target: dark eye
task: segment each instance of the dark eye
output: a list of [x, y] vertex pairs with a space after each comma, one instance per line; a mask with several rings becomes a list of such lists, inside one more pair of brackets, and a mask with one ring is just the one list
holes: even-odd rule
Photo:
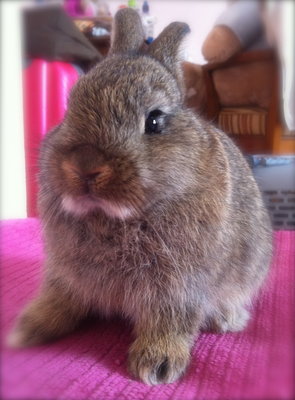
[[164, 123], [164, 114], [162, 111], [158, 110], [154, 110], [149, 113], [149, 114], [145, 122], [145, 133], [150, 135], [155, 134], [160, 134], [162, 131]]

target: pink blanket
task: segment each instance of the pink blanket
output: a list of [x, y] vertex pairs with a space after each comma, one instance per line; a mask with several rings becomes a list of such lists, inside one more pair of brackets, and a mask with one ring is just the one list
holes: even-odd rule
[[[294, 399], [293, 381], [294, 377], [293, 351], [294, 327], [294, 288], [295, 232], [286, 232], [275, 233], [276, 250], [270, 275], [254, 307], [253, 316], [247, 329], [243, 333], [227, 334], [202, 334], [196, 342], [193, 350], [191, 363], [185, 376], [179, 381], [173, 384], [151, 387], [135, 381], [126, 373], [126, 360], [127, 350], [131, 340], [131, 330], [126, 322], [117, 320], [109, 321], [97, 321], [88, 324], [69, 336], [52, 344], [24, 350], [11, 350], [2, 345], [1, 378], [1, 399], [25, 399], [134, 400], [162, 400], [171, 399], [178, 400], [201, 399]], [[1, 290], [2, 296], [1, 313], [3, 337], [7, 334], [20, 310], [36, 292], [41, 276], [41, 267], [43, 258], [39, 222], [35, 219], [3, 221], [1, 233], [1, 247], [2, 263]]]

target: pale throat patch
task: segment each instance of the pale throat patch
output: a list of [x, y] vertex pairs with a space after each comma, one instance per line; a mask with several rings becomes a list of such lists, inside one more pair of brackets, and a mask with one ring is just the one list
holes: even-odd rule
[[101, 199], [93, 200], [83, 196], [79, 197], [74, 197], [69, 195], [65, 195], [62, 200], [62, 206], [65, 211], [71, 214], [78, 216], [83, 216], [95, 210], [100, 209], [107, 215], [113, 218], [118, 218], [123, 220], [133, 215], [135, 210], [129, 207], [112, 202], [107, 200]]

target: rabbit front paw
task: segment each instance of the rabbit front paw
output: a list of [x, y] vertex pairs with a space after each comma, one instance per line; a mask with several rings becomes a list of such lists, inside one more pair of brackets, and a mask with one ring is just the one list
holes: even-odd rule
[[164, 339], [154, 342], [150, 342], [145, 339], [138, 338], [132, 345], [129, 352], [129, 371], [134, 377], [149, 385], [154, 385], [166, 383], [171, 383], [178, 379], [184, 372], [189, 361], [190, 355], [190, 349], [188, 344], [184, 339], [168, 341]]

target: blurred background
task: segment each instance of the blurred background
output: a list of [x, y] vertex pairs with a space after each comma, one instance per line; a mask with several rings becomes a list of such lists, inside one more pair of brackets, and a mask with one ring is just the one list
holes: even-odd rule
[[247, 156], [265, 196], [274, 224], [278, 228], [295, 229], [295, 174], [294, 169], [295, 139], [294, 102], [294, 2], [290, 0], [273, 1], [238, 0], [234, 1], [218, 0], [151, 0], [147, 1], [125, 0], [30, 0], [1, 0], [1, 217], [5, 219], [37, 215], [36, 200], [37, 186], [36, 182], [38, 151], [42, 138], [48, 130], [61, 121], [67, 106], [67, 99], [70, 89], [77, 79], [105, 57], [108, 51], [113, 17], [117, 9], [128, 6], [135, 8], [141, 15], [145, 30], [147, 43], [151, 42], [169, 23], [176, 20], [190, 24], [191, 32], [183, 48], [183, 66], [187, 105], [228, 133]]

